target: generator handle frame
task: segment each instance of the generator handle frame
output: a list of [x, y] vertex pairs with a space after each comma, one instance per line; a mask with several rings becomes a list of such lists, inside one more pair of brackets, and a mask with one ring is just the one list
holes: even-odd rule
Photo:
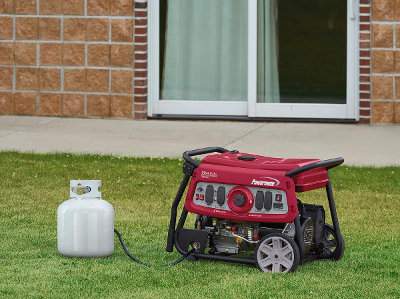
[[193, 159], [192, 157], [206, 154], [215, 153], [224, 153], [230, 151], [226, 149], [221, 147], [206, 147], [208, 148], [194, 149], [196, 150], [185, 151], [183, 154], [183, 158], [185, 161], [186, 162], [195, 167], [195, 168], [199, 166], [200, 162]]
[[317, 162], [302, 166], [291, 170], [286, 173], [286, 176], [291, 177], [293, 177], [299, 174], [313, 169], [320, 168], [324, 168], [327, 170], [338, 166], [344, 163], [344, 158], [340, 157], [332, 159], [330, 159]]
[[[341, 234], [339, 221], [338, 219], [334, 197], [332, 184], [329, 179], [329, 174], [328, 176], [328, 181], [325, 187], [333, 226], [337, 241], [337, 246], [343, 249], [344, 243], [343, 238]], [[339, 158], [330, 159], [317, 162], [296, 168], [287, 172], [285, 175], [292, 178], [299, 174], [313, 169], [320, 168], [324, 168], [328, 171], [330, 169], [338, 166], [344, 163], [344, 158], [338, 157]], [[298, 216], [295, 221], [296, 229], [296, 241], [300, 248], [301, 257], [302, 261], [304, 257], [304, 247], [302, 242], [303, 236], [302, 230], [300, 228], [300, 221]]]
[[196, 150], [185, 151], [183, 154], [184, 163], [183, 168], [184, 176], [181, 182], [173, 203], [171, 207], [171, 212], [168, 233], [166, 249], [167, 252], [172, 252], [175, 242], [177, 211], [180, 202], [194, 170], [199, 166], [200, 162], [196, 161], [192, 157], [216, 152], [217, 153], [224, 153], [230, 151], [226, 149], [221, 147], [206, 147], [208, 148], [194, 149]]

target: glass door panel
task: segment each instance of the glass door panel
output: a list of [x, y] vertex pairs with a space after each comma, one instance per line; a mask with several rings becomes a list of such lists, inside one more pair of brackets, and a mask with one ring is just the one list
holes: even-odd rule
[[[159, 42], [160, 52], [159, 87], [160, 101], [210, 101], [247, 102], [247, 96], [248, 24], [247, 26], [248, 14], [247, 0], [169, 0], [160, 2], [160, 27]], [[223, 110], [219, 114], [223, 114]]]
[[257, 50], [257, 103], [306, 104], [346, 104], [347, 74], [347, 0], [258, 0], [257, 7], [257, 37], [258, 41]]

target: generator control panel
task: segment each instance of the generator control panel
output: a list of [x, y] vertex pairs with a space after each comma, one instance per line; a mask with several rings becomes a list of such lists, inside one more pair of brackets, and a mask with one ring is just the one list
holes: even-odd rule
[[241, 213], [268, 214], [286, 214], [288, 211], [288, 207], [286, 193], [281, 190], [253, 187], [241, 186], [226, 184], [207, 183], [199, 182], [196, 187], [193, 198], [194, 205], [210, 208]]

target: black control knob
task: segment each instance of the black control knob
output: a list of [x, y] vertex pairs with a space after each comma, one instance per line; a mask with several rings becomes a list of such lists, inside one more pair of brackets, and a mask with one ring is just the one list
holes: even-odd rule
[[239, 207], [243, 207], [244, 206], [246, 202], [246, 198], [244, 194], [238, 193], [240, 194], [235, 194], [234, 198], [234, 202], [233, 200], [235, 206]]
[[255, 208], [258, 210], [262, 210], [264, 206], [264, 192], [262, 191], [257, 191], [256, 195], [255, 204]]
[[214, 199], [214, 189], [213, 185], [209, 185], [206, 187], [205, 198], [205, 202], [209, 205], [211, 205], [213, 203]]
[[217, 193], [217, 203], [221, 206], [223, 206], [225, 203], [226, 196], [226, 192], [225, 187], [221, 186], [219, 188], [218, 186]]
[[272, 208], [272, 195], [273, 195], [271, 191], [267, 191], [265, 194], [264, 206], [265, 210], [270, 211]]

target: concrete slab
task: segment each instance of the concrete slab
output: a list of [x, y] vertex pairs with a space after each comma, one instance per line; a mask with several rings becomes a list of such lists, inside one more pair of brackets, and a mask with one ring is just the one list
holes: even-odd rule
[[308, 157], [332, 158], [338, 156], [344, 156], [347, 165], [370, 165], [374, 166], [395, 165], [400, 165], [400, 126], [373, 126], [342, 124], [323, 124], [301, 123], [270, 123], [265, 125], [251, 134], [239, 140], [230, 146], [246, 151], [268, 154], [273, 156]]
[[12, 150], [34, 152], [61, 152], [110, 154], [131, 156], [172, 157], [179, 157], [184, 150], [216, 145], [261, 154], [277, 156], [330, 158], [343, 155], [348, 165], [400, 165], [400, 126], [367, 126], [346, 124], [280, 123], [213, 121], [177, 121], [157, 120], [141, 121], [30, 117], [0, 116], [0, 150]]

